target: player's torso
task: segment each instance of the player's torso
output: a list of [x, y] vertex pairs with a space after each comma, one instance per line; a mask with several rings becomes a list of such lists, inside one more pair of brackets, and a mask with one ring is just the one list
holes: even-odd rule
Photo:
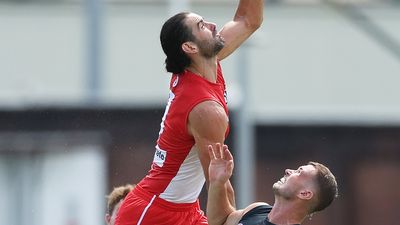
[[224, 109], [228, 115], [225, 84], [222, 74], [219, 67], [218, 79], [216, 83], [212, 83], [199, 76], [187, 71], [179, 75], [173, 75], [171, 81], [169, 98], [162, 121], [153, 162], [152, 167], [149, 173], [139, 184], [141, 187], [167, 201], [178, 203], [190, 203], [196, 201], [205, 181], [203, 170], [195, 148], [195, 140], [188, 132], [187, 127], [188, 117], [190, 112], [195, 106], [201, 102], [209, 100], [218, 102]]

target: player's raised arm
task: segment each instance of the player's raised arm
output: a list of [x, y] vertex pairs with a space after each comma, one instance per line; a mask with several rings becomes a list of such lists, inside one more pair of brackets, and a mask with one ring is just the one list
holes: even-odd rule
[[234, 17], [233, 20], [224, 25], [224, 26], [219, 33], [224, 40], [225, 44], [224, 48], [218, 53], [218, 59], [222, 60], [228, 56], [240, 46], [245, 40], [261, 26], [263, 20], [263, 16], [264, 0], [240, 0], [239, 4]]

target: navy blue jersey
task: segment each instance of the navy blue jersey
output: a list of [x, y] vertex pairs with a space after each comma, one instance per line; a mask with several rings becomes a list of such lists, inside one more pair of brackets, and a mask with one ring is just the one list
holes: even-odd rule
[[239, 222], [239, 224], [237, 225], [276, 225], [268, 221], [268, 215], [272, 209], [272, 206], [268, 205], [261, 205], [252, 209], [245, 214]]

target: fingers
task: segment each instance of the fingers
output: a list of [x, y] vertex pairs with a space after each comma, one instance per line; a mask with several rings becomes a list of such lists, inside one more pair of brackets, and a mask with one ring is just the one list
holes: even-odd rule
[[214, 153], [217, 159], [221, 159], [222, 158], [222, 154], [221, 152], [222, 150], [221, 145], [220, 143], [216, 143], [215, 145], [216, 149], [215, 149]]
[[233, 160], [233, 157], [227, 145], [221, 145], [220, 143], [216, 143], [215, 146], [215, 150], [212, 145], [208, 145], [208, 150], [210, 159], [218, 159]]
[[211, 159], [216, 159], [216, 157], [214, 153], [214, 149], [213, 149], [212, 145], [208, 145], [208, 150], [210, 159], [213, 160]]
[[229, 171], [229, 174], [232, 175], [232, 173], [234, 166], [233, 160], [230, 160], [228, 163], [226, 169], [227, 167], [227, 171]]
[[233, 157], [229, 150], [227, 145], [222, 146], [224, 147], [223, 149], [224, 159], [229, 160], [233, 160]]
[[227, 167], [227, 169], [232, 175], [233, 167], [234, 169], [234, 164], [233, 157], [230, 151], [229, 150], [227, 145], [224, 145], [223, 147], [224, 159], [230, 162], [228, 163]]
[[221, 145], [220, 143], [216, 143], [215, 146], [215, 150], [212, 145], [208, 145], [208, 150], [210, 158], [211, 159], [221, 159], [223, 158], [223, 154]]

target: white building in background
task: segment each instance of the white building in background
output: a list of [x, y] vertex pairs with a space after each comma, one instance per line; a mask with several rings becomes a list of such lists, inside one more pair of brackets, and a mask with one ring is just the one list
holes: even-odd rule
[[[248, 79], [250, 86], [251, 110], [256, 119], [268, 123], [281, 122], [324, 123], [329, 121], [351, 123], [400, 123], [400, 88], [400, 59], [391, 51], [338, 9], [327, 5], [316, 4], [302, 5], [266, 5], [264, 23], [249, 45]], [[88, 98], [88, 42], [87, 11], [81, 1], [64, 1], [48, 4], [44, 1], [15, 4], [7, 2], [0, 3], [0, 59], [0, 106], [4, 109], [50, 106], [86, 105]], [[102, 10], [99, 66], [101, 73], [99, 80], [99, 104], [109, 106], [143, 107], [156, 105], [163, 106], [167, 97], [169, 76], [163, 68], [164, 56], [159, 43], [159, 31], [169, 12], [168, 1], [131, 1], [107, 1]], [[368, 4], [358, 10], [396, 42], [400, 44], [400, 9], [396, 5]], [[198, 0], [190, 4], [191, 10], [203, 15], [205, 19], [216, 22], [219, 28], [232, 17], [236, 6], [233, 1], [218, 1], [214, 4]], [[222, 63], [228, 83], [230, 101], [234, 107], [239, 97], [237, 68], [239, 63], [236, 53]]]
[[0, 133], [0, 191], [2, 200], [0, 204], [1, 213], [0, 224], [30, 225], [88, 225], [103, 224], [106, 180], [106, 161], [104, 151], [106, 144], [107, 136], [97, 132], [71, 132], [61, 131], [52, 133], [38, 132], [28, 132], [22, 133], [12, 132]]

